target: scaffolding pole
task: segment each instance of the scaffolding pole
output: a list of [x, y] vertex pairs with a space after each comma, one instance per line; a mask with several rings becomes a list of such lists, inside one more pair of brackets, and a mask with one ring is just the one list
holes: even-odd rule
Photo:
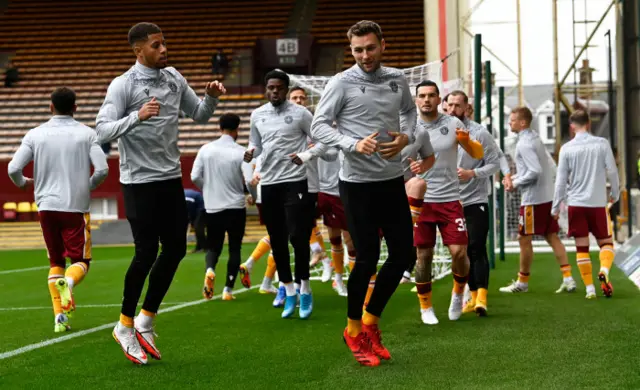
[[521, 37], [521, 21], [520, 14], [521, 16], [520, 7], [520, 0], [517, 0], [516, 6], [517, 40], [518, 71], [517, 73], [518, 79], [518, 106], [524, 106], [524, 90], [522, 78], [522, 60]]

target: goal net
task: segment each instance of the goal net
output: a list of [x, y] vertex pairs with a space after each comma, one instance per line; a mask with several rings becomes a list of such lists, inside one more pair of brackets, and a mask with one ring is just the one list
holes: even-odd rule
[[[449, 82], [443, 83], [441, 74], [442, 70], [442, 61], [436, 61], [409, 68], [402, 69], [410, 87], [412, 96], [415, 96], [415, 88], [421, 81], [428, 80], [434, 81], [439, 87], [442, 94], [458, 88], [462, 85], [461, 80], [453, 80]], [[291, 87], [302, 87], [307, 93], [307, 104], [309, 109], [313, 111], [321, 98], [322, 94], [327, 83], [331, 77], [329, 76], [313, 76], [289, 74]], [[439, 233], [438, 234], [433, 263], [433, 279], [436, 280], [440, 279], [451, 273], [451, 257], [449, 251], [442, 243]], [[381, 247], [381, 255], [378, 263], [381, 264], [388, 258], [388, 252], [384, 238]], [[321, 267], [311, 270], [311, 279], [314, 280], [320, 279], [322, 271]], [[326, 230], [319, 219], [318, 225], [323, 233], [324, 238], [328, 237]], [[345, 271], [348, 275], [348, 267], [345, 267]]]

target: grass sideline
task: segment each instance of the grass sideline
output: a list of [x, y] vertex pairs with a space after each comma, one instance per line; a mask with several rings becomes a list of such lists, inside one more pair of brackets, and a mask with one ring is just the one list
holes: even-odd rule
[[[280, 310], [271, 307], [272, 296], [261, 295], [254, 290], [241, 294], [232, 302], [215, 300], [159, 315], [156, 328], [163, 359], [137, 368], [126, 360], [110, 334], [110, 328], [38, 349], [0, 361], [0, 388], [42, 388], [62, 385], [67, 389], [104, 388], [140, 384], [165, 388], [311, 388], [345, 387], [360, 388], [535, 388], [587, 388], [591, 387], [640, 388], [637, 359], [640, 312], [637, 304], [638, 290], [618, 269], [613, 269], [614, 297], [587, 301], [577, 267], [572, 268], [580, 290], [573, 294], [553, 294], [562, 278], [551, 255], [541, 254], [535, 257], [529, 293], [511, 296], [496, 291], [516, 276], [517, 258], [510, 254], [505, 262], [498, 262], [491, 274], [488, 319], [465, 314], [458, 322], [448, 321], [447, 312], [452, 282], [450, 276], [434, 284], [434, 305], [440, 324], [432, 327], [421, 324], [416, 295], [409, 292], [411, 285], [400, 285], [380, 321], [384, 339], [394, 358], [375, 369], [359, 367], [344, 345], [340, 335], [345, 324], [346, 299], [335, 294], [328, 283], [313, 282], [314, 313], [308, 321], [280, 319]], [[112, 305], [108, 307], [80, 307], [72, 321], [73, 333], [117, 321], [124, 277], [132, 252], [132, 247], [94, 248], [94, 261], [87, 279], [74, 291], [78, 305]], [[0, 311], [0, 354], [30, 344], [60, 336], [53, 333], [53, 316], [50, 308], [15, 311]], [[0, 308], [48, 307], [50, 303], [46, 282], [47, 269], [0, 274]], [[199, 300], [204, 270], [204, 255], [187, 255], [180, 267], [162, 308], [168, 308], [177, 303]], [[47, 264], [45, 250], [2, 251], [0, 271], [39, 267]], [[217, 268], [216, 294], [221, 292], [226, 267], [226, 252]], [[261, 259], [253, 273], [253, 284], [260, 283], [266, 259]], [[254, 244], [243, 246], [243, 259], [249, 255]], [[598, 268], [597, 256], [593, 256], [595, 273]]]

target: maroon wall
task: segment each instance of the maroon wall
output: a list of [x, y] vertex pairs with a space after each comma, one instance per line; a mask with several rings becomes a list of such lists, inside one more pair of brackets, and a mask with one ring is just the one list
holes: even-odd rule
[[[109, 174], [104, 183], [91, 193], [91, 198], [117, 198], [118, 204], [118, 218], [126, 218], [124, 211], [124, 205], [119, 180], [119, 158], [108, 158]], [[0, 206], [6, 202], [11, 201], [15, 202], [26, 201], [32, 202], [34, 200], [33, 189], [23, 191], [15, 186], [8, 176], [7, 171], [9, 161], [0, 161]], [[181, 158], [183, 181], [184, 188], [196, 188], [190, 179], [190, 174], [195, 156], [187, 155]], [[23, 171], [25, 176], [32, 177], [32, 171], [33, 165], [31, 162]]]

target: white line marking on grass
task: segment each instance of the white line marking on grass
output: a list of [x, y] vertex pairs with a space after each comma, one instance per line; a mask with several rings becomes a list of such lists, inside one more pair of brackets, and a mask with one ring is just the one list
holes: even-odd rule
[[[64, 336], [46, 340], [32, 344], [10, 351], [0, 353], [0, 360], [2, 360], [52, 345], [65, 341], [114, 327], [118, 321], [106, 324], [74, 333], [69, 334]], [[159, 314], [165, 313], [204, 303], [209, 301], [203, 299], [188, 302], [167, 308], [159, 310]], [[237, 295], [254, 289], [260, 287], [260, 285], [256, 285], [248, 289], [244, 289], [233, 292]], [[218, 294], [213, 297], [213, 300], [219, 299], [223, 294]]]
[[[53, 308], [50, 306], [32, 306], [28, 307], [0, 307], [0, 311], [15, 311], [38, 310], [50, 310]], [[117, 307], [121, 307], [122, 303], [118, 303], [114, 304], [93, 304], [77, 305], [76, 308], [100, 308]], [[181, 305], [187, 303], [191, 302], [163, 302], [162, 305]]]
[[49, 266], [39, 266], [37, 267], [26, 268], [18, 269], [14, 269], [2, 271], [0, 271], [0, 274], [7, 274], [23, 272], [39, 270], [48, 269], [51, 267]]

